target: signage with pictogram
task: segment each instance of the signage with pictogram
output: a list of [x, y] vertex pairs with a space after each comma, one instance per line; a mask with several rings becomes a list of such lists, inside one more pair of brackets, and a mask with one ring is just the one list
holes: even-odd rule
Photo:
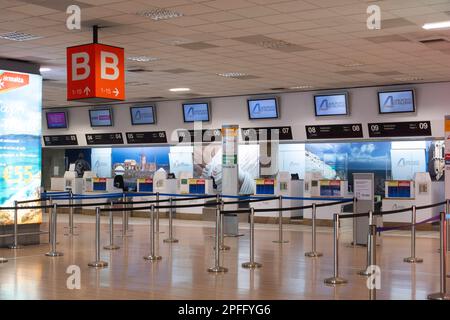
[[125, 100], [124, 51], [122, 48], [95, 43], [90, 44], [71, 47], [67, 48], [67, 100], [95, 99], [96, 100]]

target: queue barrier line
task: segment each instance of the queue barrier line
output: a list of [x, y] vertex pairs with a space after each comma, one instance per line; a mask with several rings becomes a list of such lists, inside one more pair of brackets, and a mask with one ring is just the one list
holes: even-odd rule
[[429, 222], [437, 221], [440, 219], [440, 215], [437, 215], [432, 217], [416, 223], [415, 224], [409, 223], [404, 225], [400, 225], [389, 227], [377, 227], [376, 232], [380, 233], [383, 232], [387, 231], [403, 229], [410, 228], [413, 226], [416, 226], [428, 223]]

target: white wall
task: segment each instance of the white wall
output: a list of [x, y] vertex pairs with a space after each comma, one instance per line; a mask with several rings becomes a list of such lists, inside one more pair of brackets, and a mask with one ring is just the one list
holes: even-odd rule
[[[224, 124], [237, 124], [242, 127], [275, 126], [292, 125], [294, 141], [299, 142], [306, 141], [305, 125], [319, 125], [349, 123], [363, 123], [364, 138], [369, 140], [367, 123], [372, 122], [421, 121], [431, 120], [433, 137], [444, 138], [444, 116], [450, 113], [450, 83], [426, 84], [410, 86], [384, 88], [380, 87], [362, 88], [348, 90], [350, 98], [350, 107], [351, 115], [342, 117], [327, 117], [317, 118], [314, 114], [313, 92], [280, 94], [281, 118], [274, 120], [248, 120], [246, 101], [247, 96], [220, 98], [211, 99], [211, 122], [204, 125], [205, 128], [219, 128]], [[125, 105], [112, 105], [114, 112], [114, 126], [107, 128], [91, 128], [89, 122], [88, 107], [71, 107], [69, 111], [69, 129], [47, 129], [45, 116], [43, 113], [43, 135], [62, 134], [77, 134], [79, 145], [86, 146], [85, 134], [100, 132], [123, 132], [154, 131], [165, 130], [170, 140], [172, 132], [178, 128], [193, 129], [193, 125], [183, 123], [181, 105], [182, 101], [157, 102], [157, 125], [131, 126], [129, 107]], [[378, 115], [377, 91], [381, 89], [401, 89], [413, 87], [416, 91], [417, 114]], [[176, 132], [169, 143], [174, 144], [178, 142]]]

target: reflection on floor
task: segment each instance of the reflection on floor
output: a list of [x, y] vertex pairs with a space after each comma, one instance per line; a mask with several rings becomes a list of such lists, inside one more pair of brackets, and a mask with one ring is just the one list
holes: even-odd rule
[[[141, 258], [149, 252], [149, 231], [147, 218], [130, 219], [130, 237], [120, 238], [120, 219], [115, 220], [116, 243], [122, 248], [114, 251], [101, 250], [101, 257], [110, 263], [108, 268], [98, 270], [88, 267], [88, 262], [94, 260], [94, 219], [90, 216], [75, 216], [78, 236], [64, 236], [68, 215], [61, 215], [58, 219], [58, 250], [63, 252], [65, 256], [52, 258], [43, 255], [49, 249], [47, 236], [42, 236], [43, 245], [26, 247], [18, 250], [0, 249], [0, 255], [9, 259], [8, 263], [0, 265], [0, 299], [224, 299], [228, 300], [241, 299], [368, 299], [366, 278], [357, 275], [358, 271], [365, 268], [366, 249], [361, 247], [347, 247], [351, 234], [351, 227], [344, 223], [341, 232], [340, 259], [340, 275], [350, 281], [346, 286], [330, 287], [322, 281], [333, 273], [332, 240], [332, 230], [328, 228], [318, 228], [317, 249], [323, 253], [324, 257], [312, 259], [303, 256], [311, 247], [311, 234], [309, 226], [287, 225], [284, 229], [284, 238], [290, 242], [282, 245], [271, 242], [278, 237], [277, 225], [257, 225], [255, 233], [255, 260], [263, 264], [262, 269], [252, 270], [242, 269], [240, 264], [249, 260], [249, 248], [248, 225], [242, 224], [243, 237], [224, 239], [231, 250], [223, 253], [223, 266], [229, 268], [229, 273], [216, 275], [208, 273], [206, 269], [214, 264], [213, 241], [214, 225], [210, 222], [175, 220], [174, 236], [181, 242], [173, 244], [162, 243], [167, 236], [167, 220], [161, 219], [161, 231], [166, 232], [159, 235], [158, 248], [162, 260], [158, 262], [145, 261]], [[377, 262], [381, 269], [381, 289], [377, 291], [377, 299], [425, 299], [428, 294], [439, 290], [438, 232], [418, 232], [417, 255], [424, 258], [424, 263], [415, 265], [404, 263], [403, 258], [409, 256], [410, 240], [408, 231], [397, 231], [384, 234], [377, 252]], [[68, 290], [66, 282], [69, 275], [65, 271], [71, 264], [81, 267], [81, 289]], [[107, 218], [102, 219], [102, 246], [109, 241]], [[41, 229], [48, 229], [45, 223]]]

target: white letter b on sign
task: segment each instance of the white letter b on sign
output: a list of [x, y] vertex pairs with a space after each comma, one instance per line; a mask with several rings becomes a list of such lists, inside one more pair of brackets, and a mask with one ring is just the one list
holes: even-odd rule
[[[72, 80], [74, 81], [83, 80], [88, 78], [90, 74], [89, 58], [89, 54], [85, 52], [80, 52], [72, 54]], [[78, 70], [83, 70], [83, 72], [78, 74]]]
[[119, 60], [116, 54], [109, 52], [101, 51], [101, 78], [107, 80], [116, 80], [119, 76], [119, 71], [118, 66]]

